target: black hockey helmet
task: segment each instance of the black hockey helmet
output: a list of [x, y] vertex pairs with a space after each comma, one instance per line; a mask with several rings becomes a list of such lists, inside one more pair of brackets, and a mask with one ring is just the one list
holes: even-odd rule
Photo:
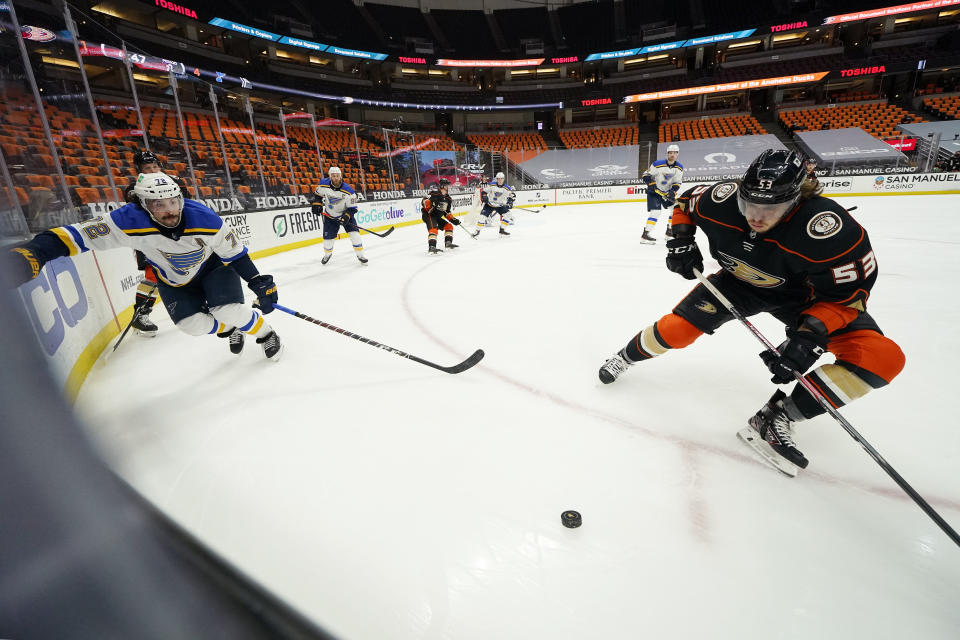
[[807, 176], [802, 159], [795, 151], [768, 149], [760, 154], [750, 165], [743, 176], [738, 191], [738, 199], [757, 204], [796, 203], [800, 196], [800, 188]]
[[449, 188], [451, 183], [450, 182], [447, 178], [441, 178], [438, 182], [438, 188]]
[[138, 172], [144, 164], [155, 163], [162, 168], [162, 164], [160, 160], [155, 154], [150, 151], [139, 151], [134, 156], [133, 163]]

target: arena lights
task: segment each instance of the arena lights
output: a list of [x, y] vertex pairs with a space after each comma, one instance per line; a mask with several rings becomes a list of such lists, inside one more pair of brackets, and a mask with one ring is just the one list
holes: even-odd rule
[[223, 18], [215, 17], [209, 21], [209, 24], [248, 35], [272, 41], [278, 41], [282, 36], [260, 29], [231, 21]]
[[327, 47], [326, 52], [337, 55], [360, 58], [379, 61], [385, 60], [388, 56], [388, 54], [341, 48], [333, 45]]
[[538, 66], [544, 62], [546, 58], [536, 58], [534, 59], [502, 60], [464, 60], [442, 59], [437, 60], [436, 66], [462, 67], [513, 67]]
[[824, 20], [824, 24], [839, 24], [856, 21], [876, 18], [912, 12], [922, 11], [932, 9], [939, 9], [960, 4], [960, 0], [930, 0], [928, 1], [918, 2], [838, 15], [828, 17]]
[[361, 58], [371, 60], [381, 61], [387, 58], [387, 54], [342, 48], [332, 45], [327, 45], [289, 36], [284, 36], [222, 18], [216, 17], [209, 21], [209, 24], [248, 35], [287, 45], [308, 49], [317, 52], [324, 52], [341, 56]]
[[829, 71], [820, 72], [737, 82], [647, 93], [627, 96], [623, 99], [623, 103], [641, 102], [678, 97], [742, 90], [757, 89], [775, 86], [816, 82], [827, 76]]

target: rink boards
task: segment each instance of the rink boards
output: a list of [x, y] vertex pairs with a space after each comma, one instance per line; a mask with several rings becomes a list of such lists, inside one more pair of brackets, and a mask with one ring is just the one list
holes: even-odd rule
[[[71, 402], [75, 398], [89, 370], [131, 319], [136, 287], [140, 279], [131, 250], [112, 250], [59, 259], [46, 264], [39, 277], [19, 288], [25, 307], [38, 339], [51, 364], [51, 368]], [[322, 242], [322, 225], [307, 207], [231, 214], [223, 217], [255, 258], [304, 247]], [[914, 194], [921, 195], [960, 194], [960, 173], [935, 173], [829, 177], [820, 178], [825, 195], [851, 197]], [[610, 185], [521, 190], [517, 192], [516, 207], [545, 208], [553, 206], [645, 202], [645, 186], [639, 185]], [[359, 203], [358, 221], [359, 226], [377, 231], [421, 224], [420, 197], [395, 200]], [[463, 216], [470, 208], [472, 193], [454, 194], [454, 212]]]

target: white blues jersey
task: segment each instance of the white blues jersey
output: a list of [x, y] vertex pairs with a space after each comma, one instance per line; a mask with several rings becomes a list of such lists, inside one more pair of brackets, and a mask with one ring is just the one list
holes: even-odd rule
[[200, 271], [206, 262], [215, 255], [220, 262], [229, 263], [247, 254], [247, 249], [234, 233], [212, 209], [195, 200], [184, 200], [182, 224], [173, 235], [176, 239], [161, 234], [155, 222], [139, 204], [131, 203], [89, 221], [57, 228], [51, 230], [67, 248], [71, 256], [87, 250], [102, 250], [126, 247], [141, 251], [164, 283], [174, 286], [181, 286], [190, 282]]
[[671, 166], [664, 158], [653, 162], [648, 169], [642, 176], [643, 181], [648, 184], [652, 181], [656, 189], [660, 195], [665, 196], [670, 193], [678, 193], [681, 187], [683, 175], [683, 166], [678, 162], [674, 162]]
[[501, 186], [494, 181], [485, 186], [482, 193], [482, 197], [491, 207], [498, 208], [507, 206], [516, 196], [513, 190], [509, 185], [505, 184]]
[[329, 217], [339, 217], [348, 212], [353, 214], [357, 212], [357, 197], [353, 187], [342, 181], [339, 187], [332, 186], [330, 179], [326, 178], [320, 181], [314, 192], [315, 202], [319, 201], [323, 205], [324, 211]]

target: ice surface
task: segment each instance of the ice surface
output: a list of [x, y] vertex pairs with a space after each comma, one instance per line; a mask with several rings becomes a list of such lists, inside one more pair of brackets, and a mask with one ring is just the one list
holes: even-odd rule
[[[370, 265], [359, 265], [347, 240], [338, 241], [332, 262], [321, 267], [319, 245], [256, 261], [262, 272], [274, 274], [283, 305], [441, 364], [454, 364], [481, 346], [488, 355], [476, 368], [458, 375], [444, 374], [276, 311], [268, 317], [287, 346], [282, 362], [269, 364], [251, 339], [241, 357], [230, 356], [225, 340], [181, 335], [159, 307], [152, 316], [161, 329], [156, 340], [131, 339], [86, 382], [78, 405], [110, 463], [137, 489], [233, 564], [334, 633], [347, 639], [782, 638], [960, 638], [960, 551], [829, 416], [798, 425], [796, 438], [812, 464], [795, 480], [762, 464], [734, 435], [773, 392], [756, 340], [735, 321], [684, 350], [635, 366], [611, 386], [598, 382], [597, 368], [637, 332], [669, 311], [693, 285], [663, 268], [664, 247], [638, 244], [645, 215], [642, 205], [571, 205], [533, 213], [519, 211], [509, 239], [488, 228], [476, 242], [457, 229], [458, 250], [430, 258], [423, 227], [402, 228], [386, 239], [363, 236]], [[881, 273], [868, 307], [886, 334], [902, 345], [908, 364], [898, 379], [842, 411], [856, 428], [956, 528], [960, 527], [960, 437], [956, 416], [960, 314], [960, 220], [954, 195], [840, 198], [870, 233]], [[760, 315], [754, 322], [776, 343], [784, 334], [775, 319]], [[580, 510], [584, 526], [570, 531], [559, 524], [564, 509]]]

